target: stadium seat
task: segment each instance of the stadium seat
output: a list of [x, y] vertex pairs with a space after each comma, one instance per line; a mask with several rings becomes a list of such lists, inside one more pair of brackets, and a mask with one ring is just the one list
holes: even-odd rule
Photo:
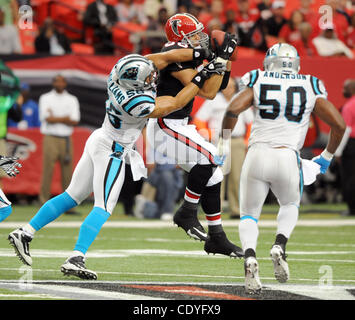
[[80, 43], [73, 43], [71, 44], [72, 52], [75, 54], [90, 54], [88, 55], [94, 54], [94, 49], [91, 45]]

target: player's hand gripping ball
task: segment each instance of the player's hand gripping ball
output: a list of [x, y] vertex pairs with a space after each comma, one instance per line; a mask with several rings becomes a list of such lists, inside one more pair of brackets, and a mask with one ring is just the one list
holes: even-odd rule
[[235, 61], [237, 58], [237, 51], [236, 49], [238, 42], [236, 35], [232, 34], [226, 33], [220, 30], [213, 30], [211, 33], [211, 46], [212, 50], [216, 53], [217, 56], [227, 60]]

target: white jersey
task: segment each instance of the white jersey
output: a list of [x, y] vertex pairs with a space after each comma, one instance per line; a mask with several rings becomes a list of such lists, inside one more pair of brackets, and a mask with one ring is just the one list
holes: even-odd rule
[[295, 74], [281, 74], [277, 72], [263, 71], [256, 69], [245, 74], [241, 79], [241, 89], [248, 87], [252, 88], [254, 93], [254, 101], [253, 101], [255, 116], [249, 140], [249, 146], [258, 143], [265, 143], [273, 147], [285, 146], [298, 152], [302, 148], [309, 126], [309, 119], [317, 98], [327, 98], [327, 93], [323, 84], [319, 79], [311, 75]]
[[106, 102], [106, 115], [102, 126], [104, 130], [112, 140], [116, 141], [125, 145], [133, 145], [138, 138], [147, 121], [146, 116], [153, 112], [155, 106], [156, 90], [145, 90], [123, 89], [117, 82], [117, 76], [113, 69], [110, 74], [108, 81], [107, 87], [109, 99]]

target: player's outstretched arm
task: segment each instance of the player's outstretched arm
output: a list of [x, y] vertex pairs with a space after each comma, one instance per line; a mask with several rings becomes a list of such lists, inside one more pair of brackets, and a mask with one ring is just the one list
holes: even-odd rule
[[169, 64], [190, 61], [194, 59], [201, 59], [207, 58], [207, 52], [202, 49], [196, 49], [189, 48], [185, 49], [174, 49], [169, 51], [152, 54], [145, 55], [145, 57], [153, 61], [156, 67], [160, 70], [166, 68]]
[[219, 74], [224, 67], [220, 64], [212, 61], [207, 65], [198, 73], [195, 76], [190, 83], [185, 86], [175, 97], [169, 96], [163, 96], [156, 98], [155, 107], [154, 111], [146, 117], [153, 118], [158, 118], [163, 117], [167, 115], [184, 107], [190, 101], [195, 97], [197, 93], [208, 79], [216, 74]]
[[225, 139], [229, 139], [232, 132], [237, 122], [239, 114], [247, 109], [252, 105], [254, 97], [253, 89], [248, 87], [240, 91], [233, 99], [230, 103], [224, 115], [222, 123], [222, 131]]
[[327, 145], [325, 150], [318, 156], [312, 159], [315, 162], [320, 165], [320, 172], [324, 174], [327, 170], [341, 141], [345, 131], [346, 125], [344, 120], [339, 112], [332, 103], [327, 100], [323, 98], [317, 98], [313, 112], [323, 121], [330, 126], [330, 133]]

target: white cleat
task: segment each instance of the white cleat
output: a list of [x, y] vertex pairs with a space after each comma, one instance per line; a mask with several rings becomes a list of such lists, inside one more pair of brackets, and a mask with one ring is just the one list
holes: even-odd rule
[[9, 234], [8, 239], [10, 243], [13, 247], [15, 251], [16, 254], [23, 263], [29, 266], [33, 265], [32, 264], [32, 258], [29, 251], [29, 242], [31, 242], [32, 238], [26, 234], [25, 233], [21, 228], [15, 230]]
[[85, 263], [85, 258], [82, 256], [75, 256], [68, 258], [65, 262], [61, 267], [61, 271], [64, 275], [69, 276], [75, 276], [85, 280], [97, 280], [97, 274], [93, 271], [86, 268]]
[[273, 245], [270, 254], [274, 267], [274, 274], [277, 281], [281, 283], [286, 283], [289, 278], [289, 269], [288, 264], [286, 260], [286, 256], [281, 246], [277, 245]]
[[257, 260], [253, 257], [249, 257], [245, 260], [244, 264], [245, 274], [245, 290], [247, 294], [260, 294], [262, 290], [262, 285], [259, 276], [259, 266]]

